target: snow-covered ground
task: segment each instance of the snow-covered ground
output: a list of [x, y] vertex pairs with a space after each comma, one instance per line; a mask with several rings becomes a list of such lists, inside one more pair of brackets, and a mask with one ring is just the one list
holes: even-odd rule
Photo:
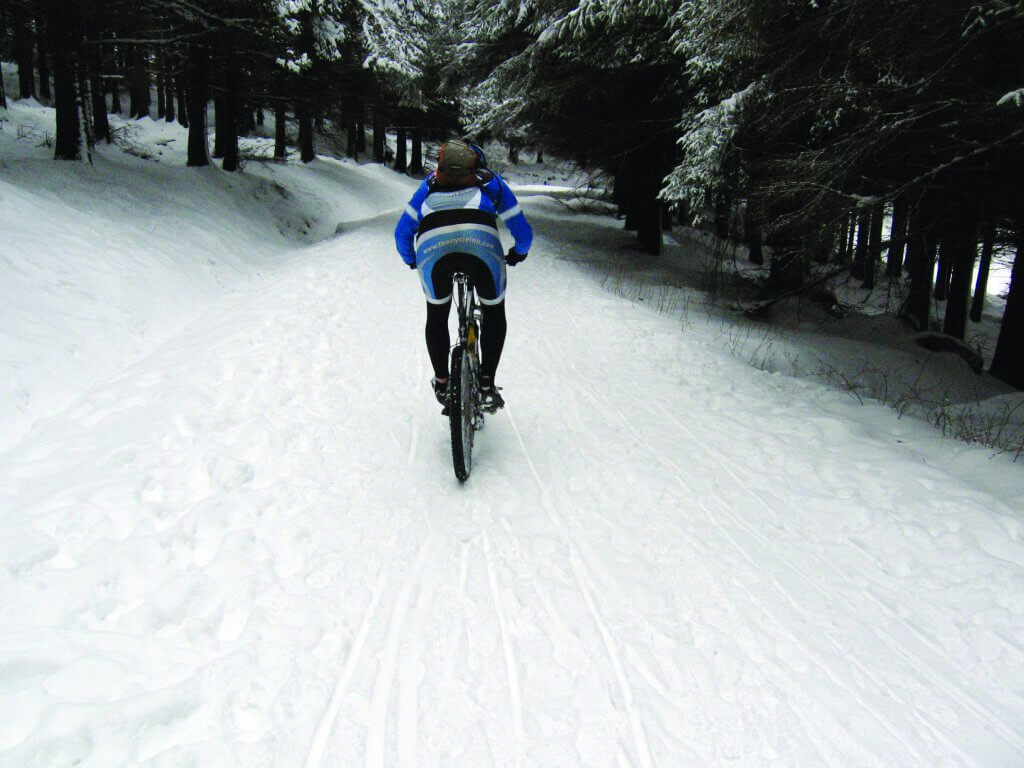
[[[860, 402], [874, 400], [891, 406], [898, 417], [923, 418], [949, 436], [986, 445], [999, 452], [1018, 457], [1024, 444], [1024, 394], [985, 374], [977, 375], [962, 357], [952, 352], [928, 352], [914, 341], [915, 334], [895, 315], [907, 286], [881, 279], [871, 292], [846, 275], [825, 285], [841, 303], [842, 318], [812, 299], [797, 296], [773, 307], [769, 319], [748, 319], [730, 308], [738, 296], [751, 300], [750, 283], [767, 279], [767, 268], [749, 265], [744, 248], [724, 245], [706, 232], [678, 227], [665, 239], [668, 244], [660, 258], [645, 256], [628, 240], [621, 248], [634, 250], [628, 257], [609, 261], [601, 276], [604, 285], [625, 298], [652, 306], [676, 319], [682, 328], [717, 328], [717, 343], [740, 361], [769, 372], [830, 384]], [[994, 271], [981, 323], [968, 322], [966, 342], [987, 364], [991, 362], [1002, 315], [1009, 270], [1003, 262]], [[932, 311], [937, 327], [941, 327], [945, 304], [940, 302]], [[575, 206], [601, 206], [584, 201]]]
[[154, 161], [103, 148], [94, 166], [56, 164], [15, 126], [31, 117], [44, 130], [47, 111], [20, 103], [0, 134], [0, 335], [4, 449], [0, 462], [0, 767], [55, 766], [518, 766], [1019, 766], [1024, 759], [1024, 475], [1006, 456], [941, 437], [932, 427], [818, 382], [754, 368], [725, 344], [722, 317], [659, 303], [657, 290], [625, 282], [622, 265], [641, 258], [617, 223], [543, 195], [522, 196], [538, 238], [530, 259], [510, 272], [508, 344], [499, 377], [509, 405], [479, 433], [473, 477], [463, 486], [452, 475], [446, 425], [429, 389], [419, 285], [394, 254], [391, 228], [414, 183], [383, 169], [324, 159], [307, 168], [250, 163], [238, 176], [182, 168], [178, 128], [142, 123], [133, 141]]
[[57, 174], [46, 139], [53, 136], [53, 111], [33, 102], [14, 102], [7, 121], [0, 123], [0, 201], [3, 207], [4, 234], [0, 252], [0, 313], [0, 449], [10, 447], [36, 419], [71, 401], [87, 385], [117, 372], [193, 322], [211, 302], [259, 277], [263, 270], [289, 259], [296, 240], [319, 241], [346, 225], [405, 203], [407, 184], [380, 166], [348, 166], [324, 157], [305, 169], [251, 161], [244, 174], [225, 174], [214, 168], [188, 170], [182, 161], [188, 132], [176, 124], [150, 121], [115, 122], [120, 143], [137, 154], [101, 147], [91, 164], [65, 164]]

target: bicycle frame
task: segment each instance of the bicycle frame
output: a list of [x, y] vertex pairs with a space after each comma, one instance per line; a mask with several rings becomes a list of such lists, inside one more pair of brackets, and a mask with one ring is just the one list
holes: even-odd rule
[[478, 341], [481, 312], [475, 291], [469, 278], [465, 273], [457, 272], [454, 276], [458, 321], [458, 343], [465, 344], [475, 363], [479, 364]]

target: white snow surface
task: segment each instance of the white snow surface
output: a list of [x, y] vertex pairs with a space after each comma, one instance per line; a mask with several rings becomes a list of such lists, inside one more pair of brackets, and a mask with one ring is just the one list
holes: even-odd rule
[[15, 130], [15, 121], [52, 119], [43, 107], [16, 102], [0, 135], [0, 312], [3, 438], [0, 475], [0, 767], [475, 766], [634, 768], [697, 766], [1020, 766], [1024, 761], [1024, 479], [1006, 455], [941, 438], [933, 428], [819, 384], [751, 368], [722, 349], [720, 321], [678, 318], [609, 289], [633, 238], [608, 217], [573, 212], [551, 197], [521, 195], [538, 237], [528, 261], [510, 271], [508, 340], [499, 376], [508, 404], [478, 435], [473, 476], [461, 485], [452, 474], [446, 423], [430, 391], [419, 284], [395, 255], [391, 229], [415, 183], [383, 169], [320, 158], [310, 167], [251, 164], [239, 175], [183, 168], [181, 129], [142, 121], [135, 141], [160, 163], [101, 148], [94, 166], [58, 163]]

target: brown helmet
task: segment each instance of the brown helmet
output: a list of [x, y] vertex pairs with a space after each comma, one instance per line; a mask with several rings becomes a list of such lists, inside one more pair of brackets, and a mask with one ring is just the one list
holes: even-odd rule
[[460, 140], [448, 140], [441, 147], [436, 175], [437, 183], [442, 186], [469, 186], [477, 183], [477, 172], [479, 168], [479, 159], [477, 154], [469, 144]]

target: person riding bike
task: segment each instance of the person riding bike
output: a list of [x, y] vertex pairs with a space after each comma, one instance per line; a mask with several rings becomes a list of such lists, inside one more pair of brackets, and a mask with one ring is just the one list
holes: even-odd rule
[[[407, 266], [418, 271], [427, 304], [425, 333], [428, 352], [434, 372], [433, 387], [438, 401], [446, 406], [448, 382], [449, 317], [454, 272], [463, 272], [470, 277], [480, 302], [483, 318], [481, 333], [481, 398], [486, 406], [496, 409], [505, 405], [494, 382], [507, 330], [505, 310], [506, 265], [513, 266], [526, 259], [533, 239], [532, 229], [511, 190], [501, 177], [488, 169], [485, 155], [478, 146], [459, 140], [449, 140], [442, 145], [437, 169], [426, 178], [407, 205], [395, 229], [397, 251]], [[514, 239], [514, 244], [504, 255], [497, 227], [498, 217], [504, 222]]]

